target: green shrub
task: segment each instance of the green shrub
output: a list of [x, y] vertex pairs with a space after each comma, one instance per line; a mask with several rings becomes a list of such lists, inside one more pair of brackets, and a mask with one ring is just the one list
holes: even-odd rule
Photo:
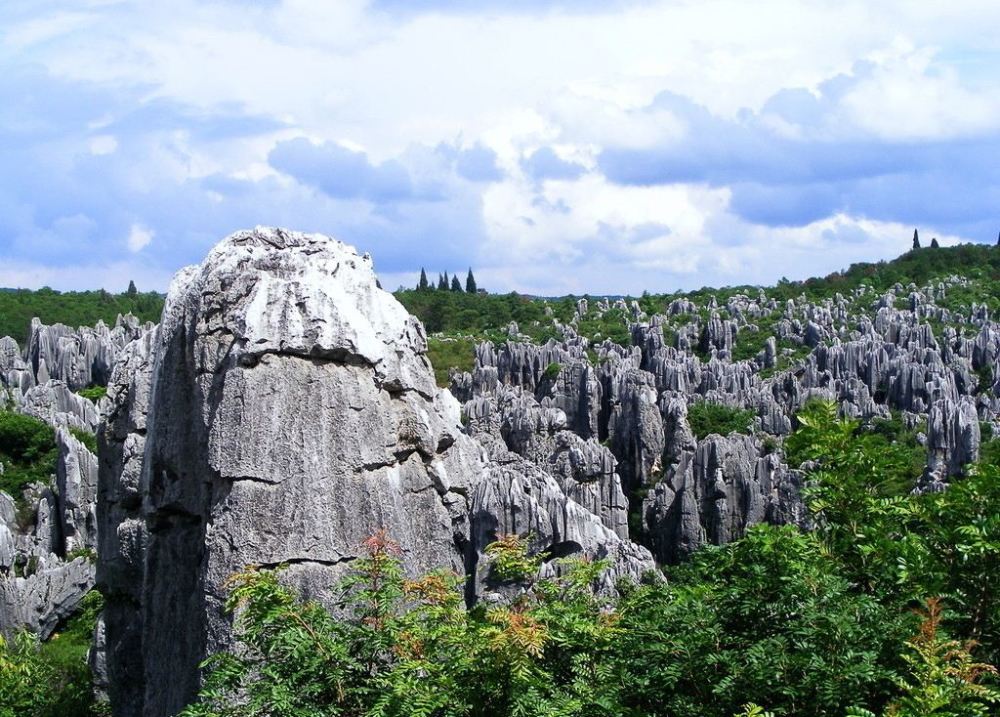
[[107, 395], [107, 387], [105, 386], [94, 385], [80, 390], [76, 392], [81, 396], [95, 403]]
[[468, 338], [449, 338], [429, 337], [427, 355], [433, 368], [436, 382], [439, 387], [448, 387], [450, 382], [449, 375], [451, 369], [462, 371], [471, 372], [474, 367], [476, 341]]
[[92, 590], [85, 598], [80, 611], [46, 641], [40, 644], [29, 634], [21, 633], [9, 644], [0, 635], [0, 717], [95, 717], [108, 714], [107, 705], [95, 702], [93, 695], [92, 680], [87, 661], [94, 626], [102, 605], [100, 594]]
[[80, 428], [72, 427], [68, 430], [70, 430], [71, 435], [84, 445], [90, 452], [96, 456], [98, 451], [97, 440], [95, 434]]
[[557, 363], [550, 363], [543, 372], [542, 378], [551, 381], [555, 380], [559, 375], [561, 371], [561, 366]]
[[44, 422], [29, 416], [7, 411], [0, 411], [0, 460], [4, 465], [4, 471], [0, 476], [0, 490], [8, 493], [20, 504], [22, 493], [25, 487], [34, 482], [48, 483], [55, 470], [58, 453], [55, 443], [55, 433], [53, 428]]
[[699, 400], [688, 407], [688, 421], [696, 437], [701, 440], [711, 434], [726, 436], [733, 432], [749, 434], [754, 414], [750, 411]]

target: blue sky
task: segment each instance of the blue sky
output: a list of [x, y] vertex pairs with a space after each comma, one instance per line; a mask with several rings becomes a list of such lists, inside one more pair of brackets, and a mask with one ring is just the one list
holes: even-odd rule
[[121, 289], [133, 278], [141, 288], [164, 289], [174, 270], [200, 260], [214, 243], [236, 229], [263, 223], [328, 233], [371, 253], [385, 285], [411, 284], [422, 266], [432, 273], [474, 268], [483, 287], [550, 294], [639, 292], [804, 277], [905, 251], [914, 225], [926, 240], [995, 242], [1000, 225], [1000, 8], [995, 2], [703, 0], [583, 2], [421, 0], [245, 1], [7, 0], [0, 5], [0, 286]]

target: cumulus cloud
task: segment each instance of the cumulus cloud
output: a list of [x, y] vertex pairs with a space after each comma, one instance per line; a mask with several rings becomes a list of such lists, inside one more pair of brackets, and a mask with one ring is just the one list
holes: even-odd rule
[[563, 159], [550, 147], [542, 147], [534, 152], [521, 163], [526, 175], [536, 180], [576, 180], [586, 172], [586, 168], [578, 163]]
[[408, 171], [397, 161], [391, 160], [376, 164], [371, 163], [364, 152], [353, 150], [333, 142], [316, 144], [303, 137], [278, 143], [268, 155], [268, 160], [272, 166], [306, 184], [314, 185], [333, 198], [362, 198], [378, 201], [409, 198], [413, 196], [413, 186]]
[[989, 160], [1000, 151], [1000, 52], [993, 29], [1000, 21], [1000, 6], [981, 0], [867, 3], [715, 0], [704, 2], [493, 2], [360, 0], [326, 3], [292, 0], [153, 3], [55, 1], [0, 4], [0, 264], [21, 272], [0, 274], [0, 283], [114, 276], [94, 268], [127, 265], [153, 282], [196, 260], [225, 233], [261, 222], [330, 233], [371, 252], [384, 276], [405, 277], [419, 267], [475, 267], [477, 278], [495, 290], [623, 292], [806, 276], [906, 250], [913, 225], [945, 242], [995, 238], [1000, 192], [1000, 169]]
[[127, 248], [133, 253], [137, 253], [150, 244], [154, 237], [154, 232], [140, 224], [132, 224], [127, 239]]

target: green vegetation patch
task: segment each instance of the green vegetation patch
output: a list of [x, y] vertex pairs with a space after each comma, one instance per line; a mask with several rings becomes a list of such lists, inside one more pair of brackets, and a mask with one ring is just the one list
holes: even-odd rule
[[722, 405], [706, 401], [698, 401], [688, 407], [688, 420], [694, 434], [700, 440], [711, 434], [726, 436], [733, 432], [738, 433], [749, 434], [754, 415], [751, 411]]
[[429, 337], [427, 354], [433, 368], [436, 382], [439, 387], [449, 387], [449, 371], [454, 368], [459, 371], [471, 372], [474, 368], [475, 350], [478, 341], [471, 338], [451, 338]]
[[0, 291], [0, 336], [10, 335], [23, 345], [27, 339], [32, 318], [37, 317], [47, 324], [62, 323], [72, 327], [93, 326], [99, 319], [113, 326], [118, 314], [123, 315], [130, 312], [142, 321], [159, 322], [162, 312], [165, 297], [153, 292], [112, 294], [106, 291], [60, 292], [47, 288], [35, 291], [23, 290]]
[[79, 395], [95, 403], [107, 395], [107, 386], [89, 386], [89, 387], [76, 391]]
[[9, 643], [0, 636], [0, 717], [100, 717], [111, 714], [107, 704], [94, 702], [92, 678], [87, 659], [96, 620], [103, 603], [100, 593], [91, 590], [84, 599], [81, 609], [59, 630], [44, 643], [38, 644], [35, 638], [24, 632]]
[[73, 427], [69, 428], [71, 435], [84, 445], [92, 454], [97, 455], [98, 449], [97, 440], [95, 434], [85, 430]]
[[55, 470], [58, 452], [55, 442], [55, 431], [51, 426], [35, 418], [8, 411], [0, 411], [0, 461], [4, 466], [4, 471], [0, 476], [0, 489], [13, 497], [20, 507], [23, 489], [37, 480], [47, 484]]

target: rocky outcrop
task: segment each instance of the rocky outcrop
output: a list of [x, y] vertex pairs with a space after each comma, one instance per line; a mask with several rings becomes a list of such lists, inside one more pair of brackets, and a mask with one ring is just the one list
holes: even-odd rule
[[958, 401], [943, 397], [934, 403], [928, 415], [927, 434], [928, 462], [921, 486], [922, 490], [937, 490], [942, 488], [950, 476], [961, 474], [967, 465], [978, 460], [981, 439], [980, 430], [975, 404], [967, 396]]
[[665, 479], [656, 484], [643, 502], [643, 514], [647, 538], [655, 555], [664, 562], [679, 562], [703, 544], [722, 544], [741, 537], [749, 526], [762, 522], [804, 524], [806, 511], [799, 494], [802, 480], [773, 454], [762, 455], [761, 447], [754, 437], [732, 433], [729, 437], [710, 435], [692, 452], [685, 452], [668, 470]]
[[[594, 513], [572, 499], [557, 480], [523, 458], [507, 453], [502, 462], [491, 458], [485, 446], [463, 432], [458, 401], [435, 387], [422, 326], [377, 285], [369, 257], [327, 237], [260, 228], [227, 237], [200, 266], [181, 271], [170, 287], [161, 325], [129, 346], [113, 374], [109, 393], [111, 406], [102, 435], [99, 495], [100, 585], [109, 600], [104, 615], [105, 660], [111, 698], [117, 714], [171, 715], [196, 693], [200, 659], [230, 642], [230, 623], [222, 607], [227, 577], [245, 566], [289, 566], [282, 577], [321, 601], [355, 558], [364, 539], [382, 528], [404, 547], [403, 566], [410, 574], [446, 567], [471, 575], [469, 600], [491, 587], [481, 577], [485, 546], [503, 532], [531, 533], [536, 548], [614, 558], [607, 580], [653, 567], [648, 552], [623, 540]], [[521, 366], [514, 355], [483, 356], [533, 386], [544, 379], [544, 365]], [[616, 496], [580, 489], [597, 506], [611, 508]], [[571, 479], [585, 484], [591, 476], [584, 471]], [[509, 434], [524, 433], [524, 426], [508, 425]]]
[[53, 379], [61, 381], [75, 391], [93, 385], [106, 385], [117, 357], [126, 344], [135, 339], [142, 330], [139, 321], [130, 314], [125, 316], [119, 316], [114, 327], [109, 329], [103, 322], [98, 322], [96, 326], [73, 329], [62, 324], [44, 325], [37, 318], [32, 321], [26, 356], [37, 383], [41, 384]]
[[60, 428], [56, 432], [56, 441], [59, 452], [56, 468], [56, 492], [58, 496], [60, 545], [62, 554], [84, 549], [96, 550], [97, 544], [96, 506], [98, 475], [98, 460], [85, 445], [78, 440], [68, 431]]
[[25, 629], [33, 633], [43, 640], [48, 638], [58, 626], [76, 612], [94, 580], [94, 566], [83, 556], [67, 562], [52, 555], [35, 559], [30, 565], [26, 576], [8, 576], [0, 580], [0, 627], [9, 639], [15, 631]]

